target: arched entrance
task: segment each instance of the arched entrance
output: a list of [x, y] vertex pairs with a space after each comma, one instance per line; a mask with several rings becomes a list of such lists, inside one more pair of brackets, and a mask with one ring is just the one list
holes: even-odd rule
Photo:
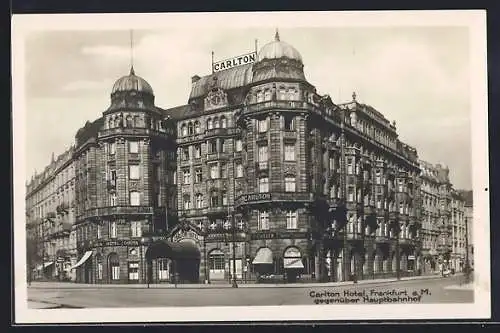
[[[201, 254], [197, 245], [193, 242], [189, 240], [183, 240], [179, 242], [172, 242], [164, 240], [159, 240], [151, 244], [146, 251], [146, 258], [148, 267], [152, 267], [152, 260], [157, 259], [171, 259], [172, 263], [171, 271], [175, 276], [175, 282], [186, 283], [195, 283], [199, 282], [199, 270]], [[148, 273], [148, 281], [151, 281], [150, 277]]]

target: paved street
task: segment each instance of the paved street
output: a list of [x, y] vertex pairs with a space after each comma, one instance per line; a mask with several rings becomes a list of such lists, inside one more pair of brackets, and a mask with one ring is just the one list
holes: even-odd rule
[[365, 281], [358, 284], [346, 283], [329, 284], [284, 286], [275, 287], [259, 285], [248, 285], [237, 288], [231, 288], [227, 285], [189, 286], [155, 285], [148, 289], [144, 286], [122, 285], [103, 285], [99, 286], [93, 285], [64, 284], [50, 283], [33, 283], [28, 289], [28, 307], [33, 308], [87, 308], [110, 307], [151, 307], [174, 306], [240, 306], [263, 305], [304, 305], [322, 302], [332, 302], [342, 304], [369, 304], [375, 302], [387, 302], [385, 297], [399, 298], [398, 303], [450, 303], [473, 302], [473, 291], [471, 286], [461, 285], [463, 280], [462, 275], [453, 277], [396, 281], [380, 281], [373, 283]]

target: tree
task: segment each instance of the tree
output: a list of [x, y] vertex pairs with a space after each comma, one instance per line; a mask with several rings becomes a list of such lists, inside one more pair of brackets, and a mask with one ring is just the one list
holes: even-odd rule
[[41, 257], [38, 252], [38, 246], [37, 242], [35, 238], [27, 237], [26, 242], [26, 270], [28, 281], [31, 281], [31, 275], [35, 267], [36, 263], [41, 261]]

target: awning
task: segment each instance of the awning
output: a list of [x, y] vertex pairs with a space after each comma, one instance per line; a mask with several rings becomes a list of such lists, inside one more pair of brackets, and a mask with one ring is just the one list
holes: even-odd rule
[[48, 267], [49, 266], [55, 263], [53, 262], [46, 262], [43, 264], [41, 264], [36, 267], [36, 270], [41, 270]]
[[74, 269], [80, 266], [92, 255], [92, 251], [86, 251], [85, 253], [79, 261], [73, 266], [68, 270], [70, 270]]
[[272, 252], [270, 249], [266, 248], [261, 248], [257, 253], [253, 261], [252, 260], [252, 264], [273, 264], [273, 257]]
[[284, 258], [284, 268], [287, 269], [303, 269], [304, 267], [301, 258]]

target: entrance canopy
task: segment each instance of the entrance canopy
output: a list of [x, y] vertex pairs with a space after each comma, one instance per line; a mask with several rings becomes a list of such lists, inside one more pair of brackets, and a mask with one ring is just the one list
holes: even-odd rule
[[304, 267], [301, 258], [284, 258], [284, 268], [287, 269], [303, 269]]
[[87, 261], [90, 257], [92, 255], [92, 251], [86, 251], [85, 253], [79, 261], [73, 266], [68, 269], [71, 270], [77, 268]]
[[42, 270], [42, 269], [46, 268], [51, 265], [55, 263], [52, 261], [50, 262], [45, 262], [44, 264], [38, 265], [36, 269], [38, 270]]
[[272, 251], [268, 248], [261, 248], [257, 253], [253, 261], [252, 260], [252, 264], [273, 264], [273, 256]]
[[150, 245], [146, 251], [146, 256], [147, 260], [151, 260], [160, 258], [179, 259], [200, 259], [200, 251], [197, 245], [191, 242], [172, 242], [164, 240], [158, 240]]

